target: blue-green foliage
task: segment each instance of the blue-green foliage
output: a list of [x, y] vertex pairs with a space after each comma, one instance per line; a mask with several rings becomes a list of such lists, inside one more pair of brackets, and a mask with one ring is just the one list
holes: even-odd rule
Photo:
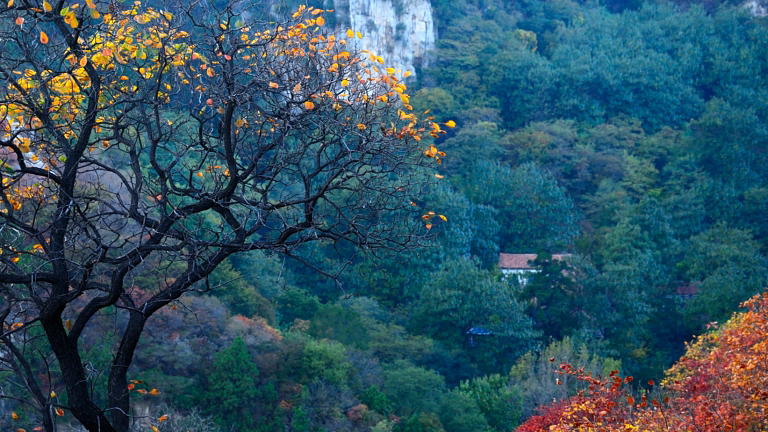
[[487, 206], [498, 211], [497, 220], [501, 226], [499, 232], [499, 247], [506, 252], [523, 253], [542, 250], [561, 251], [570, 245], [578, 233], [578, 216], [573, 203], [567, 195], [565, 190], [557, 185], [555, 178], [532, 163], [524, 164], [514, 169], [497, 162], [480, 160], [469, 167], [465, 184], [465, 195], [477, 205]]
[[[533, 330], [531, 321], [516, 300], [514, 287], [477, 266], [475, 262], [461, 258], [444, 263], [443, 267], [424, 288], [421, 298], [414, 304], [412, 323], [412, 328], [454, 347], [464, 349], [473, 360], [489, 371], [503, 371], [509, 360], [535, 347], [536, 334]], [[483, 328], [491, 334], [473, 335], [469, 332], [474, 328]]]
[[256, 383], [258, 372], [241, 338], [237, 338], [229, 348], [218, 353], [214, 359], [213, 367], [206, 378], [204, 389], [200, 395], [200, 406], [204, 407], [204, 412], [212, 416], [222, 428], [227, 428], [231, 425], [239, 430], [246, 431], [255, 430], [255, 425], [251, 403], [258, 393]]
[[[446, 177], [412, 199], [411, 212], [375, 216], [418, 226], [435, 237], [431, 247], [399, 254], [355, 250], [348, 244], [327, 241], [308, 244], [298, 253], [339, 278], [336, 282], [297, 260], [256, 251], [231, 257], [206, 281], [212, 295], [182, 297], [177, 309], [162, 309], [148, 321], [130, 376], [145, 380], [182, 408], [199, 408], [225, 430], [290, 431], [366, 430], [396, 432], [510, 431], [539, 404], [565, 397], [575, 386], [554, 384], [548, 357], [563, 357], [596, 373], [619, 366], [638, 380], [654, 379], [679, 356], [683, 343], [710, 321], [726, 319], [739, 303], [768, 285], [768, 76], [768, 33], [764, 19], [753, 18], [740, 7], [687, 6], [625, 0], [595, 2], [563, 0], [432, 0], [439, 33], [437, 48], [410, 87], [414, 111], [429, 111], [440, 122], [454, 119], [458, 126], [433, 142], [448, 154], [437, 171]], [[85, 332], [81, 349], [84, 360], [110, 368], [110, 330], [124, 323], [123, 311], [108, 310], [92, 319], [104, 330]], [[536, 273], [525, 286], [503, 277], [497, 267], [500, 253], [540, 253]], [[345, 1], [311, 0], [313, 6], [344, 11]], [[130, 282], [143, 290], [157, 282], [150, 271]], [[572, 253], [566, 265], [550, 258], [550, 253]], [[429, 232], [419, 216], [434, 210]], [[221, 222], [214, 217], [199, 222], [212, 230]], [[434, 171], [417, 174], [434, 183]], [[33, 414], [17, 409], [25, 421]]]

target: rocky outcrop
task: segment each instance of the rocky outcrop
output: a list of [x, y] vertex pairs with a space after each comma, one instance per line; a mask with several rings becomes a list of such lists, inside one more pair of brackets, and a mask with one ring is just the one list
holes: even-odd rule
[[750, 11], [754, 16], [762, 18], [768, 16], [768, 8], [766, 4], [768, 1], [764, 0], [750, 0], [744, 3], [743, 2], [743, 7]]
[[436, 36], [430, 0], [336, 0], [334, 5], [337, 13], [337, 21], [342, 28], [347, 23], [352, 29], [363, 32], [363, 39], [359, 43], [359, 48], [369, 50], [383, 57], [386, 65], [399, 69], [415, 72], [416, 67], [425, 65], [427, 52], [434, 48]]

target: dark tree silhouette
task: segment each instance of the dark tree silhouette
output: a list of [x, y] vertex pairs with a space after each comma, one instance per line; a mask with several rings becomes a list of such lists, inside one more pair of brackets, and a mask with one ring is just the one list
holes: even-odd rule
[[[425, 167], [442, 156], [426, 139], [441, 132], [439, 124], [412, 116], [401, 73], [380, 66], [380, 58], [355, 51], [352, 39], [322, 33], [322, 11], [303, 8], [279, 23], [274, 8], [262, 4], [248, 8], [238, 1], [216, 7], [205, 2], [165, 5], [165, 12], [136, 3], [121, 5], [94, 0], [79, 8], [67, 0], [15, 0], [0, 8], [0, 115], [3, 168], [0, 221], [0, 317], [5, 325], [0, 337], [0, 369], [12, 371], [46, 431], [54, 430], [56, 417], [69, 411], [89, 431], [127, 431], [131, 422], [128, 371], [145, 324], [152, 314], [190, 291], [211, 289], [207, 276], [232, 254], [258, 249], [312, 262], [299, 254], [302, 245], [315, 241], [333, 243], [339, 251], [374, 254], [379, 250], [402, 250], [422, 245], [429, 231], [409, 203], [430, 180]], [[78, 348], [95, 317], [108, 311], [117, 315], [111, 365], [86, 365]], [[49, 395], [52, 385], [61, 385], [67, 404]], [[134, 280], [150, 275], [155, 285], [136, 288]], [[93, 383], [99, 374], [107, 376], [105, 390]]]

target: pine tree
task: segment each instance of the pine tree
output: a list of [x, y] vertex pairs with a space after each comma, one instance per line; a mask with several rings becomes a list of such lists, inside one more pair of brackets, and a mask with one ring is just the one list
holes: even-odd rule
[[203, 396], [202, 404], [208, 414], [212, 416], [219, 425], [225, 429], [232, 427], [239, 431], [251, 431], [254, 423], [252, 406], [257, 395], [256, 379], [258, 375], [258, 371], [249, 354], [242, 339], [237, 337], [229, 348], [220, 352], [215, 356], [213, 368], [207, 378], [207, 390]]

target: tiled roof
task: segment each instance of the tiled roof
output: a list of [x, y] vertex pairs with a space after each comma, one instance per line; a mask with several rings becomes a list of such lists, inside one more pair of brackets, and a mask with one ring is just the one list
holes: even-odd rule
[[676, 295], [681, 296], [695, 296], [698, 292], [700, 283], [692, 283], [690, 284], [682, 284], [677, 286], [676, 291]]
[[[520, 269], [518, 270], [534, 269], [530, 264], [529, 266], [529, 261], [534, 261], [538, 254], [515, 254], [499, 253], [499, 269]], [[571, 254], [552, 254], [552, 259], [560, 261]]]

